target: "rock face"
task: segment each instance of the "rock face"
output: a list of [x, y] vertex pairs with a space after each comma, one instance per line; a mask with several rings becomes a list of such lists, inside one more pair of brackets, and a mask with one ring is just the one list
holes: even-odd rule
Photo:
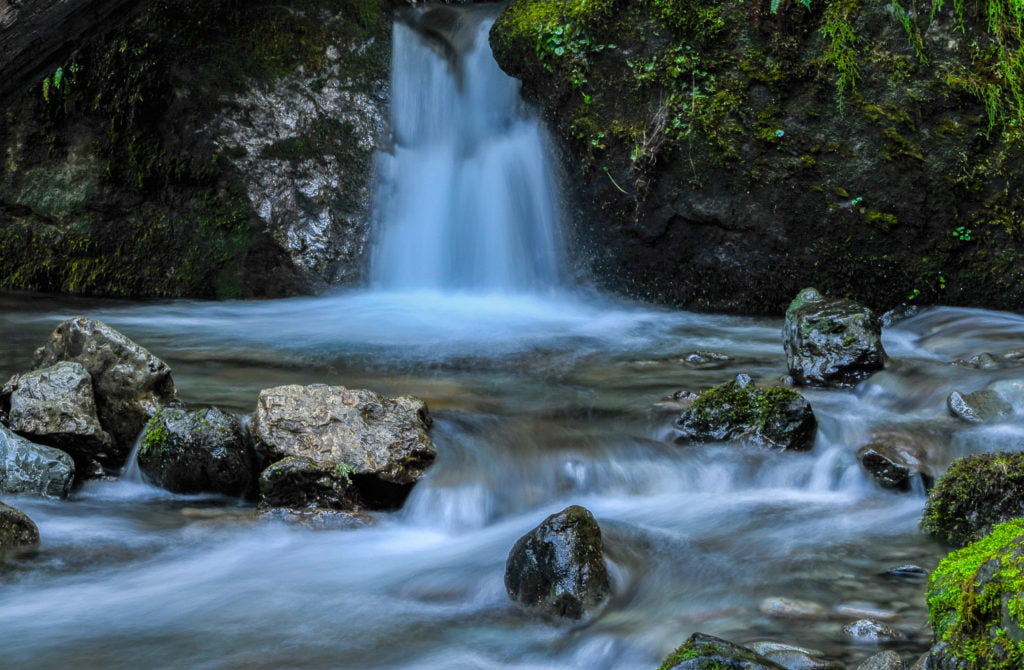
[[978, 539], [990, 531], [994, 525], [1024, 515], [1024, 453], [1012, 452], [995, 454], [978, 454], [955, 460], [940, 478], [928, 496], [921, 523], [922, 529], [955, 546], [961, 546]]
[[136, 438], [148, 419], [161, 407], [176, 402], [176, 392], [169, 367], [144, 348], [102, 322], [78, 316], [64, 322], [56, 329], [47, 343], [35, 352], [34, 366], [37, 371], [63, 361], [77, 362], [90, 374], [100, 423], [114, 438], [107, 457], [99, 460], [107, 467], [116, 468], [123, 464]]
[[35, 444], [19, 436], [0, 424], [0, 493], [40, 495], [55, 498], [66, 498], [74, 481], [75, 467], [72, 458], [61, 450]]
[[91, 376], [79, 362], [61, 361], [49, 367], [22, 374], [11, 380], [9, 425], [13, 430], [35, 442], [56, 447], [72, 455], [80, 473], [94, 460], [109, 460], [111, 456], [112, 438], [100, 425], [93, 393]]
[[257, 449], [273, 462], [291, 456], [303, 457], [330, 467], [340, 466], [349, 472], [363, 500], [372, 507], [392, 507], [400, 504], [436, 457], [436, 450], [427, 432], [432, 422], [425, 402], [410, 396], [385, 397], [371, 391], [324, 385], [299, 386], [291, 385], [267, 389], [260, 392], [252, 426]]
[[928, 590], [929, 618], [937, 643], [929, 655], [927, 667], [941, 670], [1010, 669], [1024, 666], [1024, 578], [1021, 567], [1024, 563], [1024, 521], [1019, 519], [995, 527], [991, 534], [950, 554], [941, 561], [930, 577]]
[[302, 508], [322, 508], [349, 511], [357, 509], [362, 505], [349, 467], [342, 463], [320, 463], [304, 457], [290, 456], [267, 467], [259, 477], [260, 504], [271, 507]]
[[783, 666], [749, 649], [720, 638], [700, 633], [694, 633], [685, 643], [674, 651], [657, 670], [705, 670], [709, 668], [735, 670], [786, 670]]
[[1012, 406], [992, 390], [984, 390], [965, 394], [955, 391], [950, 394], [947, 399], [947, 407], [952, 415], [969, 423], [986, 423], [1010, 416], [1013, 412]]
[[515, 601], [545, 616], [568, 619], [579, 619], [601, 604], [611, 593], [610, 579], [604, 562], [602, 538], [600, 527], [589, 510], [579, 506], [571, 506], [546, 519], [537, 527], [519, 539], [511, 550], [506, 563], [505, 585], [510, 597]]
[[33, 545], [39, 543], [39, 531], [35, 523], [21, 511], [0, 502], [0, 549], [14, 548]]
[[207, 492], [239, 497], [254, 493], [256, 474], [255, 454], [238, 419], [216, 408], [188, 411], [177, 408], [162, 408], [146, 424], [138, 456], [139, 469], [155, 484], [176, 493], [194, 493]]
[[870, 309], [848, 300], [825, 299], [816, 289], [810, 288], [801, 291], [788, 307], [783, 332], [783, 340], [790, 374], [796, 383], [814, 386], [847, 386], [855, 384], [885, 366], [886, 355], [881, 343], [881, 323]]
[[927, 463], [927, 455], [921, 446], [909, 439], [891, 438], [883, 440], [875, 441], [858, 448], [857, 457], [866, 472], [882, 487], [904, 491], [909, 490], [913, 481], [917, 478], [921, 479], [925, 487], [930, 487], [933, 481], [930, 468]]
[[674, 425], [679, 434], [678, 442], [712, 442], [736, 440], [770, 448], [804, 450], [812, 448], [817, 425], [811, 406], [801, 395], [789, 389], [779, 387], [764, 389], [756, 388], [747, 377], [747, 382], [735, 381], [716, 386], [702, 393], [676, 420]]

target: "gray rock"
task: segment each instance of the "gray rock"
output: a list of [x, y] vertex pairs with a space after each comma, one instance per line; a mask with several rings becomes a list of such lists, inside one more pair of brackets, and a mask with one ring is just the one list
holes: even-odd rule
[[926, 486], [930, 486], [933, 480], [931, 469], [927, 463], [927, 453], [920, 444], [910, 439], [894, 436], [890, 436], [885, 439], [872, 442], [858, 449], [857, 458], [866, 472], [882, 487], [906, 491], [910, 489], [912, 481], [916, 478], [921, 478]]
[[783, 666], [750, 649], [717, 637], [695, 632], [687, 641], [670, 655], [658, 670], [705, 670], [712, 669], [735, 670], [787, 670]]
[[59, 448], [73, 456], [80, 474], [86, 471], [92, 461], [110, 459], [113, 438], [100, 426], [93, 393], [91, 376], [82, 365], [76, 362], [61, 361], [52, 366], [19, 375], [8, 382], [11, 390], [9, 420], [11, 429], [35, 442]]
[[278, 521], [290, 524], [300, 525], [313, 530], [347, 530], [363, 528], [373, 525], [376, 521], [373, 517], [364, 513], [322, 509], [265, 508], [259, 512], [259, 519], [270, 521]]
[[779, 597], [771, 597], [763, 599], [758, 609], [764, 614], [774, 618], [790, 619], [801, 618], [823, 618], [827, 616], [828, 612], [826, 608], [818, 603], [811, 601]]
[[436, 449], [428, 434], [431, 421], [425, 402], [410, 396], [385, 397], [368, 390], [353, 390], [338, 386], [317, 385], [305, 386], [292, 385], [261, 390], [252, 425], [257, 449], [273, 462], [289, 456], [301, 456], [327, 465], [348, 464], [363, 502], [374, 508], [399, 506], [436, 457]]
[[914, 304], [904, 303], [884, 313], [880, 318], [880, 322], [883, 328], [887, 328], [895, 325], [898, 323], [917, 315], [920, 311], [920, 307]]
[[729, 356], [721, 353], [710, 351], [696, 351], [686, 355], [683, 359], [687, 366], [698, 369], [715, 369], [723, 367], [725, 363], [731, 360]]
[[856, 670], [904, 670], [906, 666], [898, 654], [892, 651], [884, 651], [870, 657], [858, 666]]
[[835, 606], [834, 611], [838, 616], [849, 619], [863, 619], [867, 618], [879, 621], [893, 621], [898, 618], [898, 614], [894, 611], [880, 608], [868, 603], [846, 603]]
[[916, 581], [927, 579], [928, 572], [919, 566], [909, 564], [893, 567], [886, 571], [883, 575], [895, 578]]
[[270, 507], [289, 508], [321, 508], [348, 511], [360, 508], [360, 499], [351, 475], [353, 468], [343, 463], [316, 462], [308, 458], [292, 456], [281, 460], [267, 467], [259, 477], [260, 504]]
[[99, 420], [102, 426], [114, 439], [108, 457], [100, 461], [107, 467], [116, 468], [122, 466], [145, 423], [159, 408], [176, 402], [176, 392], [169, 367], [145, 349], [104, 323], [83, 317], [76, 317], [63, 322], [54, 332], [48, 342], [35, 352], [34, 369], [41, 369], [62, 361], [78, 362], [87, 370], [92, 379]]
[[760, 389], [751, 383], [747, 381], [726, 383], [705, 391], [684, 410], [673, 425], [679, 434], [676, 443], [728, 441], [739, 441], [763, 447], [794, 450], [806, 450], [812, 448], [817, 426], [817, 422], [810, 405], [803, 396], [793, 390], [779, 387]]
[[827, 299], [812, 287], [801, 291], [788, 307], [783, 330], [783, 340], [789, 372], [796, 384], [816, 386], [847, 386], [854, 385], [885, 365], [886, 355], [881, 342], [881, 326], [879, 320], [870, 309], [849, 300]]
[[216, 493], [237, 497], [254, 493], [257, 470], [255, 455], [240, 422], [235, 417], [216, 408], [188, 411], [178, 408], [166, 407], [159, 410], [147, 423], [142, 436], [138, 457], [139, 468], [154, 484], [176, 493]]
[[872, 619], [866, 618], [854, 621], [843, 626], [842, 630], [844, 634], [855, 641], [860, 642], [873, 643], [891, 641], [899, 639], [903, 637], [899, 632], [890, 626]]
[[994, 391], [990, 390], [983, 390], [965, 394], [955, 391], [950, 394], [947, 399], [947, 407], [952, 415], [964, 421], [972, 423], [984, 423], [994, 421], [1008, 416], [1013, 413], [1013, 408]]
[[845, 670], [845, 666], [840, 663], [820, 658], [822, 652], [771, 641], [760, 641], [747, 645], [751, 650], [789, 670]]
[[967, 359], [961, 359], [954, 362], [954, 364], [964, 367], [989, 371], [1000, 369], [1004, 364], [995, 358], [991, 353], [984, 352], [979, 354], [976, 354]]
[[29, 517], [19, 510], [0, 502], [0, 549], [6, 549], [33, 545], [39, 543], [39, 534], [38, 527]]
[[75, 467], [72, 458], [67, 454], [57, 449], [33, 443], [0, 425], [0, 493], [38, 495], [55, 498], [66, 498], [74, 481]]
[[601, 528], [588, 510], [579, 506], [571, 506], [551, 516], [516, 542], [507, 559], [504, 582], [508, 593], [513, 600], [547, 616], [570, 619], [580, 619], [607, 599], [611, 592], [611, 583], [604, 561]]

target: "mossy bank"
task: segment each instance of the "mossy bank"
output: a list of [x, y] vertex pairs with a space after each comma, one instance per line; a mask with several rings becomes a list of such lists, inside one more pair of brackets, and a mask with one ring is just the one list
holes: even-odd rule
[[[368, 184], [372, 151], [385, 132], [391, 5], [385, 0], [296, 0], [286, 3], [232, 0], [152, 0], [142, 3], [79, 1], [28, 3], [6, 10], [0, 29], [4, 49], [0, 69], [6, 78], [0, 113], [0, 142], [4, 164], [0, 180], [0, 288], [136, 297], [224, 297], [285, 295], [315, 291], [327, 285], [356, 279], [368, 224]], [[44, 45], [18, 39], [28, 33], [41, 35]]]
[[539, 103], [567, 146], [567, 173], [576, 186], [574, 239], [591, 275], [607, 287], [642, 298], [700, 309], [781, 314], [792, 295], [805, 284], [882, 309], [902, 302], [962, 304], [1018, 310], [1024, 299], [1024, 181], [1021, 176], [1024, 138], [1021, 37], [1024, 11], [1016, 0], [907, 5], [879, 0], [709, 0], [697, 3], [674, 0], [513, 0], [491, 32], [491, 42], [502, 69], [523, 80], [525, 95]]

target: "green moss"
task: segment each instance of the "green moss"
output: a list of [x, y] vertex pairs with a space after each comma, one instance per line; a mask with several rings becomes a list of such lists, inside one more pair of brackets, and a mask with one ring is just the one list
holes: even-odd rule
[[792, 389], [781, 387], [762, 389], [749, 384], [742, 386], [734, 382], [728, 382], [711, 388], [704, 392], [695, 400], [690, 409], [694, 422], [700, 424], [728, 423], [738, 426], [751, 426], [763, 431], [778, 416], [780, 411], [795, 400], [802, 400], [802, 396]]
[[1019, 668], [1024, 661], [1024, 519], [1016, 519], [995, 527], [989, 535], [947, 556], [930, 576], [928, 593], [929, 619], [937, 640], [950, 646], [945, 653], [973, 668], [1004, 669]]
[[141, 442], [140, 451], [157, 451], [162, 453], [173, 446], [173, 436], [167, 429], [163, 421], [162, 415], [162, 411], [158, 411], [154, 416], [149, 419], [143, 431]]

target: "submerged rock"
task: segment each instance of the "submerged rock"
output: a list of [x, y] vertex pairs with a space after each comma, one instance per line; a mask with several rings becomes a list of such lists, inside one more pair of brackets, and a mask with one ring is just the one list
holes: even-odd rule
[[39, 534], [38, 527], [29, 517], [19, 510], [0, 502], [0, 549], [14, 548], [33, 545], [39, 543]]
[[890, 626], [870, 618], [864, 618], [845, 624], [842, 629], [843, 633], [848, 637], [857, 642], [876, 643], [890, 641], [902, 638], [902, 634]]
[[61, 361], [52, 366], [19, 375], [8, 383], [11, 390], [9, 421], [10, 428], [33, 441], [58, 448], [72, 455], [80, 475], [95, 460], [107, 460], [111, 456], [112, 438], [101, 426], [98, 418], [91, 377], [84, 367], [76, 362]]
[[905, 670], [905, 665], [899, 655], [892, 651], [887, 650], [871, 656], [859, 665], [856, 670]]
[[46, 344], [35, 352], [34, 369], [46, 368], [62, 361], [79, 362], [91, 376], [100, 425], [114, 438], [107, 457], [99, 460], [107, 467], [114, 468], [123, 465], [139, 433], [150, 417], [160, 408], [176, 402], [176, 391], [169, 367], [147, 350], [103, 322], [78, 316], [59, 325]]
[[588, 510], [579, 506], [571, 506], [544, 520], [541, 524], [519, 539], [510, 552], [507, 560], [504, 580], [507, 592], [513, 600], [546, 616], [570, 619], [579, 619], [603, 603], [611, 592], [610, 578], [604, 562], [602, 536], [600, 526]]
[[263, 471], [259, 479], [260, 503], [269, 507], [300, 508], [323, 508], [339, 510], [354, 510], [360, 506], [360, 499], [352, 478], [353, 467], [344, 463], [317, 462], [305, 457], [290, 456], [272, 464]]
[[763, 614], [775, 618], [787, 619], [810, 618], [825, 618], [828, 614], [827, 609], [820, 604], [812, 601], [779, 597], [770, 597], [765, 599], [759, 604], [759, 609]]
[[0, 493], [38, 495], [55, 498], [66, 498], [74, 481], [75, 466], [71, 456], [57, 449], [33, 443], [0, 425]]
[[719, 638], [701, 633], [694, 633], [686, 642], [667, 657], [658, 670], [706, 670], [710, 669], [737, 670], [787, 670], [784, 666], [750, 649]]
[[971, 393], [963, 394], [957, 391], [952, 392], [947, 399], [947, 407], [952, 415], [964, 421], [971, 423], [985, 423], [1009, 416], [1014, 412], [1012, 406], [992, 390], [984, 390]]
[[431, 419], [425, 402], [410, 396], [384, 397], [372, 391], [317, 384], [309, 386], [281, 386], [261, 391], [252, 426], [258, 450], [273, 462], [289, 456], [304, 457], [325, 465], [347, 464], [360, 496], [366, 504], [374, 508], [399, 506], [436, 457], [436, 449], [428, 435]]
[[933, 481], [930, 469], [926, 462], [927, 454], [921, 445], [909, 439], [892, 436], [886, 439], [872, 442], [859, 448], [857, 454], [857, 458], [866, 472], [882, 487], [904, 491], [909, 490], [914, 479], [919, 477], [927, 488]]
[[1024, 515], [1024, 452], [1011, 452], [994, 454], [978, 454], [955, 460], [945, 474], [941, 476], [928, 496], [921, 523], [922, 529], [955, 546], [962, 546], [983, 536], [999, 523]]
[[751, 650], [789, 670], [845, 670], [845, 666], [840, 663], [821, 658], [823, 652], [771, 641], [760, 641], [747, 645]]
[[178, 408], [162, 408], [146, 424], [138, 454], [139, 469], [156, 485], [176, 493], [216, 493], [236, 497], [252, 494], [255, 488], [256, 470], [255, 456], [242, 426], [237, 418], [216, 408], [188, 411]]
[[885, 366], [886, 355], [881, 342], [881, 323], [870, 309], [852, 301], [826, 298], [812, 287], [801, 291], [788, 307], [783, 330], [783, 340], [789, 372], [795, 383], [816, 386], [852, 386]]
[[812, 447], [817, 425], [811, 406], [800, 394], [790, 389], [779, 387], [760, 389], [751, 384], [733, 381], [712, 388], [704, 392], [685, 409], [675, 421], [674, 426], [679, 433], [678, 442], [709, 442], [738, 440], [764, 447], [795, 450], [806, 450]]

